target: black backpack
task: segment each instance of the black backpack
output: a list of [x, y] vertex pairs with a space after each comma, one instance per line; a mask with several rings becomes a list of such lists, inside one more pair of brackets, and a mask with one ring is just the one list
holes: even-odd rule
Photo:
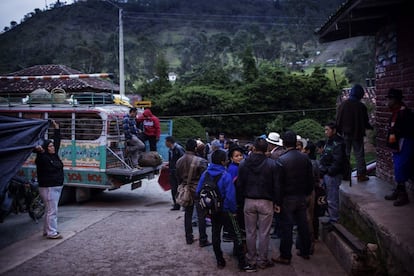
[[200, 197], [199, 203], [201, 208], [212, 213], [215, 213], [221, 210], [223, 201], [218, 188], [217, 184], [222, 175], [223, 174], [219, 174], [213, 178], [208, 172], [206, 172], [204, 181], [199, 194], [199, 199]]

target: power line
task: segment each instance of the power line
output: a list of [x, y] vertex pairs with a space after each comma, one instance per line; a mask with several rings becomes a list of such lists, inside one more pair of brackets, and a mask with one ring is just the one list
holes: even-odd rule
[[[255, 23], [263, 25], [278, 26], [298, 25], [299, 24], [302, 26], [314, 26], [324, 24], [320, 19], [312, 18], [305, 23], [299, 23], [303, 17], [288, 17], [286, 16], [282, 17], [260, 16], [251, 16], [247, 15], [243, 16], [221, 15], [198, 15], [190, 14], [168, 13], [147, 13], [129, 12], [125, 12], [123, 17], [132, 20], [148, 20], [161, 22], [162, 21], [177, 21], [190, 22], [213, 23], [227, 23], [237, 24], [244, 23], [249, 23], [253, 24]], [[256, 20], [261, 18], [266, 18], [266, 20]], [[274, 22], [269, 22], [269, 20], [276, 21]], [[312, 24], [308, 22], [313, 21]], [[281, 21], [283, 22], [276, 22]]]
[[[231, 18], [235, 19], [244, 18], [242, 19], [251, 18], [266, 18], [270, 20], [276, 20], [280, 19], [287, 20], [285, 19], [292, 20], [296, 20], [304, 18], [300, 16], [281, 16], [273, 15], [275, 16], [253, 15], [240, 15], [218, 14], [199, 14], [177, 13], [173, 13], [151, 12], [138, 12], [124, 11], [128, 14], [130, 14], [140, 16], [152, 16], [157, 17], [162, 16], [171, 17], [175, 16], [188, 17], [198, 17], [196, 18], [205, 17], [214, 17]], [[314, 20], [319, 22], [323, 22], [320, 17], [307, 17], [307, 19], [309, 19]]]
[[170, 118], [194, 117], [219, 117], [238, 116], [257, 115], [276, 114], [291, 113], [295, 113], [299, 112], [304, 113], [308, 112], [325, 111], [336, 110], [336, 108], [317, 108], [313, 109], [306, 109], [284, 110], [268, 111], [258, 112], [245, 112], [235, 113], [203, 114], [179, 115], [169, 116], [158, 116], [163, 119]]

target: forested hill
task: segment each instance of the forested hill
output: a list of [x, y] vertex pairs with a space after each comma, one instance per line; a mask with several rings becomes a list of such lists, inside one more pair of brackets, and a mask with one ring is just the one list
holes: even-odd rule
[[[131, 0], [115, 2], [123, 9], [123, 17], [126, 85], [129, 91], [134, 91], [139, 84], [148, 79], [153, 78], [157, 61], [160, 55], [165, 58], [170, 70], [182, 76], [190, 74], [194, 69], [212, 61], [228, 68], [240, 66], [240, 55], [247, 47], [251, 48], [257, 63], [265, 59], [271, 62], [286, 63], [306, 58], [313, 54], [317, 46], [317, 38], [313, 36], [314, 29], [322, 25], [340, 4], [342, 0], [190, 0]], [[113, 5], [105, 1], [90, 0], [77, 2], [71, 5], [56, 5], [51, 9], [43, 11], [38, 9], [27, 15], [21, 24], [14, 24], [0, 35], [0, 73], [5, 74], [38, 64], [63, 64], [84, 72], [112, 72], [118, 75], [118, 9]]]

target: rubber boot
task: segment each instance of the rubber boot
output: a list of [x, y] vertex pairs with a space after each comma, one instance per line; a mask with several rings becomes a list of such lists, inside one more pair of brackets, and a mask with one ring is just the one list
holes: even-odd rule
[[410, 202], [408, 196], [407, 192], [406, 191], [404, 186], [404, 190], [398, 191], [397, 199], [394, 201], [393, 205], [396, 206], [402, 206], [408, 204]]

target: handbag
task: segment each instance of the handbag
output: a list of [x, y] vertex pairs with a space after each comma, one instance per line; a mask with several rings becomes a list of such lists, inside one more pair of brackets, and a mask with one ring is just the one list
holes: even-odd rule
[[160, 173], [158, 180], [158, 182], [162, 189], [165, 191], [171, 190], [171, 186], [169, 182], [169, 168], [167, 167], [162, 167]]
[[184, 207], [190, 206], [194, 204], [194, 197], [195, 191], [193, 187], [189, 184], [191, 181], [195, 165], [196, 158], [193, 158], [192, 163], [191, 161], [190, 169], [186, 184], [181, 184], [178, 186], [176, 198], [176, 203]]
[[180, 184], [178, 187], [176, 199], [176, 203], [180, 205], [180, 206], [187, 207], [193, 205], [193, 198], [191, 189], [190, 185], [186, 185]]

